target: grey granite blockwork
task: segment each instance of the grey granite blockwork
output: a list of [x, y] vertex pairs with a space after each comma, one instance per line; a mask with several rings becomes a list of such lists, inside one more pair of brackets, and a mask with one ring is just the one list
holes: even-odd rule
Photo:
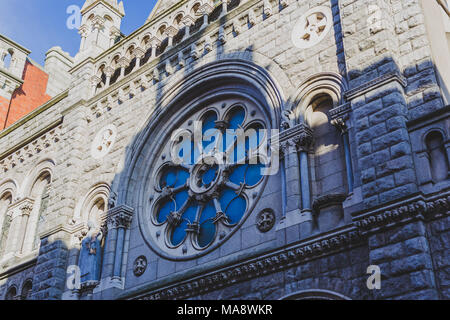
[[[87, 0], [82, 9], [80, 51], [72, 58], [55, 46], [47, 55], [51, 100], [0, 133], [0, 299], [295, 299], [450, 299], [450, 116], [450, 35], [449, 0], [203, 0], [158, 1], [144, 25], [126, 37], [119, 28], [130, 0]], [[246, 152], [223, 158], [236, 142], [225, 135], [225, 147], [210, 135], [241, 128], [248, 135]], [[198, 135], [209, 138], [202, 145], [210, 154], [197, 157], [181, 134]], [[266, 153], [256, 156], [250, 151], [265, 141]], [[228, 163], [240, 156], [257, 164]], [[0, 54], [9, 50], [0, 37]], [[196, 129], [199, 123], [210, 131]]]

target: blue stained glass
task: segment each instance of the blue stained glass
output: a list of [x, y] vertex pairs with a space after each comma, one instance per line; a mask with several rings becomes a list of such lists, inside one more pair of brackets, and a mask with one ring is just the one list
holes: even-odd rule
[[261, 170], [265, 167], [265, 166], [261, 164], [257, 164], [253, 165], [249, 165], [245, 176], [245, 181], [247, 185], [251, 187], [256, 185], [262, 178]]
[[207, 130], [214, 129], [215, 127], [215, 123], [217, 120], [217, 115], [214, 113], [210, 113], [208, 114], [207, 114], [203, 122], [202, 127], [202, 133], [204, 134]]
[[188, 200], [189, 196], [188, 191], [185, 190], [180, 192], [175, 195], [176, 209], [178, 212], [186, 202]]
[[[203, 133], [202, 145], [204, 149], [204, 153], [209, 153], [215, 145], [216, 143], [216, 135], [218, 131], [219, 130], [215, 129], [215, 124], [217, 120], [217, 115], [213, 112], [209, 112], [206, 116], [202, 124], [202, 135]], [[211, 147], [207, 149], [208, 145], [209, 146]]]
[[243, 108], [239, 107], [237, 108], [235, 108], [230, 114], [228, 122], [229, 122], [229, 129], [237, 130], [243, 123], [245, 118], [245, 111]]
[[174, 205], [173, 201], [169, 199], [170, 200], [166, 200], [160, 207], [158, 212], [157, 219], [158, 223], [163, 223], [167, 220], [167, 216], [172, 212], [174, 211]]
[[184, 185], [189, 177], [189, 173], [185, 170], [181, 169], [169, 168], [164, 171], [164, 172], [161, 177], [160, 182], [160, 186], [161, 188], [168, 187], [175, 188]]
[[246, 211], [246, 200], [242, 197], [240, 196], [231, 201], [225, 213], [230, 219], [229, 223], [232, 224], [237, 224], [241, 219]]
[[211, 243], [214, 239], [216, 231], [216, 227], [213, 220], [216, 215], [216, 211], [213, 202], [209, 202], [204, 208], [201, 215], [200, 224], [200, 233], [198, 237], [198, 242], [201, 247], [205, 247]]
[[230, 189], [225, 189], [221, 194], [219, 200], [221, 207], [224, 212], [228, 217], [230, 219], [229, 224], [235, 224], [239, 222], [244, 214], [246, 210], [246, 202], [244, 198], [236, 195], [235, 191]]
[[246, 134], [248, 135], [246, 138], [245, 145], [245, 149], [248, 150], [255, 150], [260, 144], [263, 137], [263, 135], [261, 131], [263, 128], [260, 124], [257, 124], [250, 127], [250, 128], [246, 130]]
[[233, 183], [239, 185], [241, 184], [239, 183], [244, 183], [245, 177], [245, 173], [247, 165], [240, 165], [235, 168], [232, 171], [229, 177], [229, 180]]
[[215, 180], [217, 176], [218, 166], [216, 165], [207, 170], [203, 175], [202, 177], [202, 181], [204, 185], [208, 185], [210, 184]]
[[183, 220], [179, 226], [173, 230], [171, 238], [171, 241], [172, 245], [176, 246], [183, 242], [186, 236], [186, 230], [188, 223], [191, 223], [195, 221], [196, 215], [198, 209], [198, 205], [190, 205], [183, 214]]

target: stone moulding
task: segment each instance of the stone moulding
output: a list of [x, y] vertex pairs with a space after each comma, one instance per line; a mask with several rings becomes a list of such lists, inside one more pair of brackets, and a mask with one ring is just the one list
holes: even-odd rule
[[430, 220], [450, 215], [450, 192], [445, 193], [445, 194], [427, 198], [421, 195], [415, 197], [396, 204], [392, 206], [384, 207], [375, 211], [364, 214], [353, 218], [354, 224], [363, 234], [368, 233], [374, 233], [379, 231], [382, 229], [417, 220]]
[[407, 85], [407, 79], [398, 72], [392, 72], [376, 78], [365, 83], [355, 88], [349, 90], [345, 92], [344, 97], [349, 101], [368, 92], [391, 82], [395, 81], [399, 83], [405, 89]]
[[336, 233], [323, 236], [305, 243], [297, 244], [263, 256], [217, 271], [201, 276], [170, 286], [147, 293], [129, 298], [129, 299], [146, 300], [175, 299], [181, 299], [211, 291], [243, 281], [264, 275], [280, 271], [318, 257], [342, 250], [344, 248], [354, 247], [362, 243], [364, 239], [356, 228], [352, 227]]
[[313, 202], [313, 210], [318, 211], [322, 208], [330, 205], [337, 204], [341, 204], [345, 201], [348, 196], [349, 195], [343, 194], [328, 194], [330, 195], [326, 195], [316, 198]]

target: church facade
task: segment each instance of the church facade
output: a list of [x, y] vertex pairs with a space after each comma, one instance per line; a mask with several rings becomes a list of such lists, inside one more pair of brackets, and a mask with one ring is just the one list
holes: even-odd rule
[[[159, 0], [144, 25], [127, 36], [119, 30], [127, 6], [116, 0], [87, 0], [81, 10], [80, 49], [74, 58], [57, 47], [49, 50], [44, 68], [27, 58], [29, 51], [5, 37], [0, 37], [1, 114], [0, 153], [0, 299], [62, 299], [79, 300], [102, 299], [339, 299], [450, 299], [450, 116], [450, 2], [442, 0], [305, 0]], [[25, 86], [43, 84], [31, 94]], [[26, 77], [35, 67], [38, 77]]]

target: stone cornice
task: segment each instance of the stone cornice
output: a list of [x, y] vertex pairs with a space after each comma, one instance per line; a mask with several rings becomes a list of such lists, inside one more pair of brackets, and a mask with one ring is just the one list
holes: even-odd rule
[[215, 271], [210, 272], [176, 284], [167, 286], [139, 295], [124, 297], [130, 299], [152, 300], [167, 299], [183, 299], [214, 290], [239, 282], [286, 269], [304, 262], [342, 249], [359, 245], [364, 240], [356, 228], [346, 228], [332, 234], [327, 234], [309, 241], [287, 247], [268, 254]]
[[0, 280], [6, 279], [18, 273], [20, 273], [35, 266], [37, 262], [38, 257], [35, 257], [27, 261], [16, 266], [12, 267], [1, 273], [0, 274]]
[[1, 34], [0, 35], [0, 40], [1, 40], [8, 43], [12, 46], [16, 48], [21, 50], [22, 51], [27, 55], [31, 53], [31, 50], [28, 49], [17, 43], [5, 36]]
[[429, 197], [423, 195], [419, 195], [391, 205], [382, 207], [372, 211], [354, 216], [353, 220], [356, 227], [364, 233], [372, 233], [380, 231], [382, 229], [417, 220], [429, 220], [438, 218], [450, 214], [450, 191], [445, 192], [445, 193]]
[[4, 68], [0, 68], [0, 75], [4, 76], [6, 78], [14, 83], [16, 88], [23, 84], [24, 82], [24, 80], [17, 77], [9, 72], [5, 69]]
[[31, 136], [26, 138], [26, 139], [18, 143], [9, 149], [5, 151], [0, 154], [0, 160], [2, 160], [7, 157], [9, 155], [31, 143], [48, 132], [57, 127], [63, 122], [63, 118], [61, 117], [47, 125]]
[[346, 91], [344, 95], [347, 100], [351, 100], [386, 84], [394, 81], [398, 82], [404, 89], [407, 85], [407, 80], [398, 72], [392, 72], [383, 75], [365, 83], [355, 88]]

